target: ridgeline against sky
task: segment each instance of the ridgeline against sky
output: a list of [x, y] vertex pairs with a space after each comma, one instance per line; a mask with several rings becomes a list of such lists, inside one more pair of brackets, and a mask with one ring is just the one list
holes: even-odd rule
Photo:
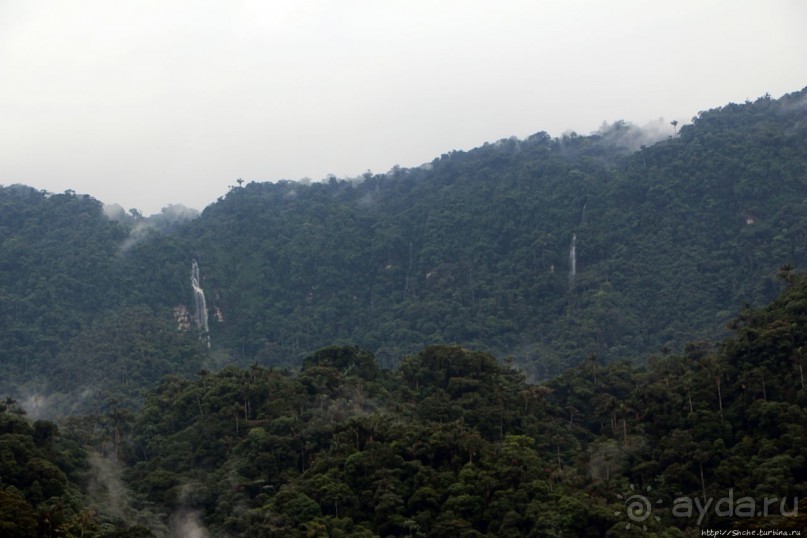
[[[633, 152], [623, 144], [633, 128], [617, 123], [596, 135], [553, 138], [544, 133], [444, 154], [426, 166], [361, 177], [360, 181], [248, 183], [234, 187], [197, 217], [177, 206], [152, 218], [112, 210], [89, 196], [68, 193], [51, 195], [21, 185], [2, 189], [2, 285], [4, 326], [0, 341], [7, 391], [58, 370], [47, 382], [75, 391], [86, 378], [101, 386], [109, 368], [97, 368], [85, 358], [96, 355], [131, 365], [145, 383], [173, 370], [176, 357], [190, 357], [181, 370], [200, 364], [193, 345], [174, 356], [147, 344], [156, 335], [172, 346], [184, 341], [175, 331], [155, 327], [197, 324], [210, 340], [217, 365], [232, 362], [295, 366], [305, 354], [334, 343], [352, 343], [372, 352], [385, 368], [427, 345], [451, 343], [511, 356], [529, 375], [544, 379], [593, 354], [607, 361], [675, 350], [694, 340], [718, 335], [743, 304], [763, 304], [780, 292], [779, 268], [807, 266], [807, 207], [804, 203], [807, 128], [804, 90], [776, 100], [769, 97], [706, 112], [662, 141]], [[114, 348], [98, 349], [95, 341], [116, 342]], [[143, 355], [151, 357], [150, 368], [143, 370]]]
[[806, 4], [799, 0], [651, 3], [632, 0], [558, 2], [507, 0], [494, 3], [480, 0], [410, 1], [405, 6], [387, 2], [294, 0], [226, 2], [69, 0], [46, 5], [34, 2], [3, 2], [0, 11], [0, 185], [22, 183], [57, 193], [69, 189], [149, 214], [176, 203], [202, 210], [238, 179], [263, 180], [344, 177], [417, 166], [450, 149], [467, 150], [488, 141], [544, 130], [557, 137], [568, 131], [589, 135], [602, 123], [623, 119], [641, 126], [660, 118], [685, 124], [701, 110], [768, 94], [777, 97], [807, 82]]

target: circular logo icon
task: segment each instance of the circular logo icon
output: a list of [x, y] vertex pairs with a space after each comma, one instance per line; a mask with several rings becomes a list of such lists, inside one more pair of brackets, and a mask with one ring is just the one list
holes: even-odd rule
[[[629, 520], [625, 528], [630, 529], [632, 523], [642, 524], [642, 530], [647, 530], [647, 526], [643, 524], [653, 513], [653, 505], [648, 496], [635, 492], [635, 487], [632, 483], [630, 486], [631, 492], [624, 495], [618, 493], [616, 497], [623, 501], [625, 507], [624, 511]], [[647, 486], [646, 491], [649, 494], [651, 490], [651, 486]], [[657, 516], [653, 516], [657, 522], [661, 519]], [[660, 499], [655, 501], [656, 505], [662, 502]], [[623, 512], [619, 511], [614, 514], [619, 515]]]

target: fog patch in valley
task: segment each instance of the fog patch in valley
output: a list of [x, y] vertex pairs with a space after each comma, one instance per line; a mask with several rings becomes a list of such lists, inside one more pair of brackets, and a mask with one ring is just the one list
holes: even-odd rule
[[145, 218], [137, 209], [132, 209], [127, 212], [119, 204], [104, 204], [103, 209], [104, 214], [110, 219], [129, 227], [129, 233], [119, 247], [119, 253], [124, 253], [147, 238], [151, 233], [169, 233], [179, 226], [198, 217], [199, 211], [180, 204], [175, 204], [164, 207], [161, 212]]

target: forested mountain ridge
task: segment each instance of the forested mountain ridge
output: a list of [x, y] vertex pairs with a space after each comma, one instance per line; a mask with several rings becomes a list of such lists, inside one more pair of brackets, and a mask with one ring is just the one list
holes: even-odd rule
[[[511, 355], [542, 378], [592, 353], [612, 359], [680, 346], [693, 339], [715, 334], [743, 303], [764, 304], [776, 295], [775, 273], [782, 264], [805, 265], [807, 163], [804, 91], [776, 101], [768, 98], [703, 113], [676, 136], [631, 154], [620, 147], [632, 128], [618, 123], [599, 135], [553, 139], [541, 132], [524, 141], [506, 140], [467, 152], [452, 152], [419, 169], [399, 169], [382, 176], [366, 174], [363, 181], [304, 185], [293, 183], [253, 183], [234, 189], [193, 223], [194, 247], [212, 303], [219, 307], [225, 322], [212, 324], [213, 340], [267, 362], [336, 342], [351, 343], [372, 350], [384, 365], [393, 365], [403, 355], [428, 344], [451, 342]], [[575, 237], [575, 276], [571, 278], [571, 244]]]
[[[732, 323], [732, 336], [719, 344], [691, 343], [684, 354], [651, 357], [646, 367], [634, 368], [624, 360], [604, 365], [594, 357], [539, 386], [486, 353], [453, 346], [431, 346], [403, 360], [398, 370], [381, 370], [371, 354], [354, 347], [328, 347], [308, 356], [299, 374], [277, 369], [228, 367], [214, 373], [203, 371], [194, 379], [166, 376], [135, 415], [118, 414], [82, 438], [93, 447], [115, 452], [126, 465], [124, 478], [134, 495], [83, 518], [71, 511], [60, 519], [62, 530], [79, 529], [87, 536], [103, 536], [101, 529], [116, 529], [120, 536], [160, 536], [207, 531], [214, 536], [612, 536], [699, 536], [704, 528], [728, 532], [807, 530], [807, 470], [803, 450], [807, 435], [804, 349], [807, 344], [807, 278], [784, 271], [785, 292], [766, 308], [744, 310]], [[113, 515], [133, 513], [144, 526]], [[0, 513], [0, 524], [14, 520], [15, 513]], [[69, 437], [76, 437], [75, 424], [69, 424]]]
[[[197, 218], [175, 220], [181, 209], [168, 207], [159, 217], [114, 213], [87, 195], [43, 193], [20, 185], [0, 189], [0, 389], [13, 396], [0, 404], [0, 534], [11, 536], [164, 536], [208, 530], [215, 536], [634, 536], [645, 526], [658, 536], [698, 535], [698, 529], [807, 529], [805, 497], [807, 279], [794, 269], [805, 266], [806, 90], [775, 100], [768, 98], [705, 112], [667, 140], [630, 152], [637, 135], [631, 126], [619, 123], [595, 135], [552, 139], [544, 133], [445, 155], [425, 167], [320, 184], [254, 183], [236, 187]], [[681, 512], [681, 500], [778, 498], [770, 513]], [[211, 347], [191, 314], [203, 288], [209, 313]], [[633, 519], [626, 499], [640, 491], [653, 503], [652, 517]], [[727, 324], [732, 336], [718, 345], [698, 340]], [[37, 417], [81, 412], [56, 426]], [[194, 259], [201, 269], [196, 291], [190, 281]], [[503, 364], [484, 350], [512, 352]]]
[[[395, 169], [386, 175], [365, 174], [361, 181], [251, 183], [233, 188], [197, 218], [178, 223], [165, 217], [158, 228], [138, 214], [109, 219], [98, 201], [71, 192], [53, 195], [18, 186], [0, 189], [0, 288], [4, 331], [0, 337], [3, 387], [9, 393], [28, 381], [27, 394], [42, 394], [71, 384], [57, 373], [82, 367], [105, 373], [91, 389], [129, 384], [131, 396], [169, 371], [185, 372], [234, 362], [297, 365], [303, 356], [328, 344], [355, 344], [372, 351], [383, 366], [393, 366], [404, 356], [433, 343], [455, 343], [512, 357], [532, 376], [547, 378], [593, 353], [607, 360], [633, 358], [717, 333], [743, 303], [764, 304], [781, 288], [774, 278], [780, 266], [804, 267], [807, 224], [805, 90], [775, 100], [768, 97], [704, 112], [674, 136], [631, 153], [638, 130], [620, 122], [593, 135], [552, 138], [542, 132], [523, 140], [505, 140], [466, 152], [453, 151], [418, 169]], [[196, 346], [193, 331], [175, 335], [174, 307], [183, 305], [192, 312], [191, 262], [197, 259], [210, 313], [211, 352]], [[169, 345], [150, 345], [154, 335]], [[93, 340], [112, 342], [103, 350]]]
[[[403, 360], [397, 371], [381, 370], [371, 354], [354, 347], [327, 347], [307, 357], [299, 374], [278, 369], [228, 367], [216, 372], [201, 371], [194, 379], [166, 376], [135, 415], [111, 406], [104, 414], [66, 421], [62, 427], [41, 420], [30, 423], [10, 399], [0, 404], [0, 526], [4, 536], [166, 536], [207, 530], [214, 536], [640, 536], [646, 527], [658, 537], [697, 536], [702, 528], [740, 531], [744, 529], [806, 530], [807, 466], [802, 452], [807, 434], [804, 349], [807, 344], [807, 278], [787, 271], [780, 274], [788, 289], [767, 308], [743, 310], [731, 323], [733, 336], [719, 344], [691, 343], [684, 354], [651, 357], [646, 367], [634, 369], [625, 360], [605, 365], [593, 357], [549, 382], [535, 386], [488, 354], [455, 346], [431, 346]], [[122, 463], [129, 494], [107, 468], [99, 453]], [[652, 512], [630, 512], [629, 495], [653, 499]], [[97, 454], [92, 456], [78, 447], [77, 440]]]

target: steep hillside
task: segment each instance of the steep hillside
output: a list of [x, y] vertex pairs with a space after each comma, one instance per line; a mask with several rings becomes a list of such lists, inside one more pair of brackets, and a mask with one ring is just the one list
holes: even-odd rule
[[[137, 214], [106, 216], [100, 202], [70, 192], [54, 195], [19, 186], [0, 188], [0, 312], [4, 329], [0, 335], [1, 389], [22, 396], [73, 387], [88, 376], [61, 376], [77, 363], [106, 374], [90, 384], [93, 391], [119, 390], [118, 379], [129, 384], [127, 400], [166, 371], [183, 372], [235, 362], [298, 366], [307, 353], [329, 344], [355, 344], [372, 351], [384, 367], [395, 366], [402, 357], [430, 344], [453, 343], [512, 357], [533, 377], [549, 377], [593, 354], [605, 360], [642, 358], [648, 352], [679, 349], [685, 342], [720, 334], [727, 320], [744, 304], [764, 304], [782, 288], [775, 278], [781, 266], [807, 266], [807, 123], [804, 118], [806, 90], [774, 100], [767, 97], [702, 113], [676, 135], [631, 153], [627, 148], [641, 140], [640, 131], [620, 122], [595, 135], [552, 138], [542, 132], [523, 140], [505, 140], [466, 152], [453, 151], [417, 169], [396, 169], [385, 175], [368, 174], [356, 181], [253, 183], [235, 187], [197, 218], [174, 220], [171, 207], [155, 220]], [[194, 295], [189, 274], [196, 259], [207, 305], [211, 347], [197, 346]], [[168, 353], [145, 345], [151, 340], [170, 343]], [[192, 328], [172, 339], [170, 326]], [[91, 340], [111, 341], [104, 349]]]
[[119, 304], [125, 292], [119, 285], [120, 281], [114, 259], [119, 245], [127, 236], [127, 229], [104, 217], [101, 203], [87, 196], [79, 196], [71, 192], [53, 195], [22, 186], [0, 187], [0, 327], [0, 363], [4, 372], [3, 381], [28, 377], [43, 371], [61, 348], [101, 313]]
[[[0, 534], [12, 536], [160, 536], [200, 533], [219, 535], [634, 536], [646, 527], [659, 536], [697, 535], [702, 530], [807, 530], [805, 349], [807, 341], [807, 231], [807, 89], [775, 101], [767, 97], [702, 113], [669, 139], [630, 152], [642, 133], [621, 122], [592, 135], [553, 139], [543, 133], [444, 155], [425, 166], [351, 181], [257, 183], [236, 187], [197, 217], [176, 206], [148, 219], [73, 193], [51, 194], [20, 186], [0, 188], [0, 395], [0, 441]], [[60, 425], [36, 419], [62, 415]]]
[[367, 175], [361, 183], [332, 180], [327, 184], [253, 183], [232, 190], [187, 230], [204, 275], [204, 286], [225, 321], [212, 324], [213, 341], [263, 361], [279, 360], [334, 342], [354, 343], [373, 350], [385, 366], [395, 362], [404, 354], [431, 343], [458, 343], [514, 356], [539, 376], [552, 374], [592, 353], [608, 358], [631, 357], [718, 333], [733, 312], [744, 303], [761, 304], [776, 295], [775, 275], [781, 265], [805, 266], [807, 164], [804, 92], [775, 101], [768, 98], [703, 113], [675, 137], [628, 155], [616, 144], [630, 127], [619, 124], [603, 135], [554, 139], [540, 133], [524, 141], [508, 140], [467, 152], [452, 152], [419, 169], [397, 170], [383, 176]]
[[145, 223], [143, 217], [110, 221], [99, 201], [71, 192], [54, 195], [18, 185], [0, 189], [0, 361], [0, 394], [12, 395], [30, 410], [47, 415], [101, 405], [114, 398], [136, 403], [142, 388], [153, 385], [166, 373], [195, 373], [207, 353], [196, 335], [178, 332], [169, 302], [162, 299], [162, 289], [179, 280], [179, 289], [187, 288], [187, 274], [178, 274], [159, 283], [146, 281], [133, 273], [127, 253], [136, 236], [143, 241], [172, 229], [165, 213]]
[[807, 342], [807, 279], [788, 274], [789, 287], [770, 307], [744, 311], [733, 323], [734, 334], [720, 344], [692, 343], [684, 354], [654, 357], [640, 370], [620, 361], [605, 365], [593, 358], [546, 384], [534, 385], [490, 355], [453, 346], [431, 346], [405, 359], [396, 371], [379, 371], [371, 354], [352, 347], [328, 347], [307, 358], [299, 375], [254, 366], [247, 369], [230, 368], [192, 380], [168, 379], [148, 395], [142, 411], [134, 418], [125, 450], [130, 467], [125, 474], [139, 504], [171, 515], [192, 515], [194, 525], [216, 535], [249, 536], [561, 536], [645, 536], [699, 536], [702, 528], [728, 531], [807, 529], [807, 467], [802, 449], [807, 438], [804, 346]]

